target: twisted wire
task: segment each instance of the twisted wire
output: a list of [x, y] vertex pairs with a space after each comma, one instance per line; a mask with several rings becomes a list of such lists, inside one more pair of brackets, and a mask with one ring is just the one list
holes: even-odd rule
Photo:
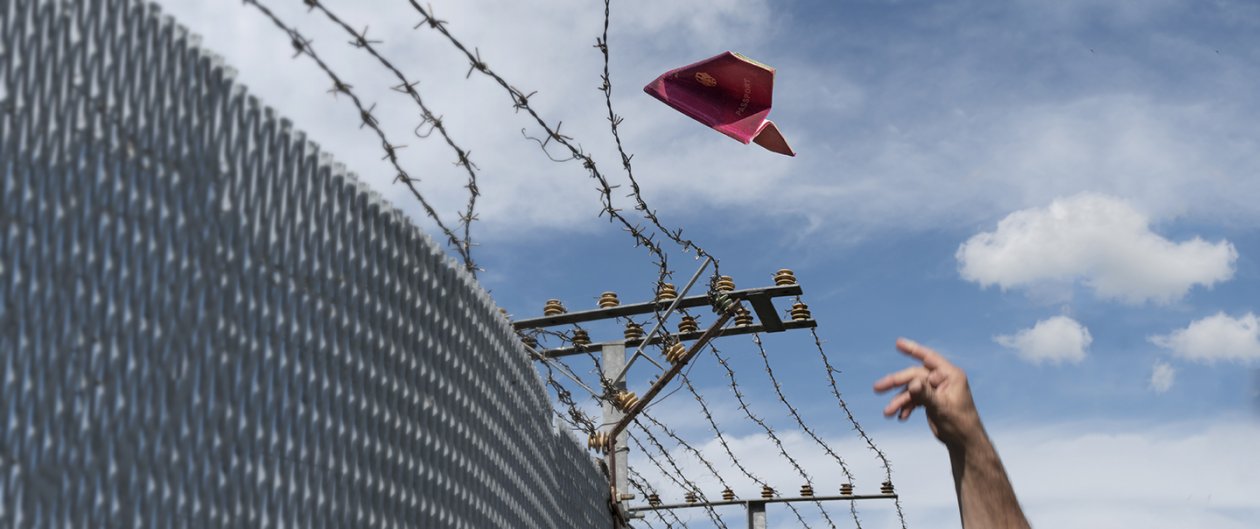
[[[646, 499], [651, 492], [646, 479], [633, 468], [628, 468], [628, 482]], [[671, 509], [653, 509], [653, 511], [660, 520], [669, 528], [672, 526], [661, 511], [667, 512], [675, 521], [679, 526], [685, 529], [688, 525]]]
[[436, 131], [457, 156], [456, 166], [464, 168], [468, 176], [465, 186], [469, 193], [469, 198], [464, 211], [460, 216], [460, 223], [464, 235], [459, 241], [462, 256], [465, 257], [465, 269], [475, 276], [478, 269], [472, 259], [472, 250], [471, 223], [477, 219], [475, 211], [476, 203], [480, 193], [477, 183], [477, 168], [470, 158], [471, 152], [457, 145], [450, 135], [441, 117], [437, 116], [424, 101], [416, 87], [418, 82], [409, 81], [402, 71], [383, 56], [372, 44], [381, 42], [368, 39], [366, 28], [360, 33], [330, 10], [319, 0], [302, 0], [310, 9], [318, 10], [334, 23], [354, 37], [350, 43], [353, 47], [363, 49], [399, 80], [400, 84], [392, 89], [409, 95], [421, 111], [422, 122], [419, 128], [429, 124], [429, 131], [423, 135], [416, 133], [420, 137], [426, 137]]
[[709, 504], [706, 496], [700, 488], [693, 482], [689, 480], [668, 451], [650, 432], [646, 432], [648, 437], [672, 469], [672, 473], [665, 468], [646, 448], [636, 435], [631, 433], [627, 436], [653, 464], [662, 474], [684, 490], [696, 493], [701, 501], [705, 503], [704, 508], [712, 521], [720, 528], [729, 529], [713, 507]]
[[[703, 456], [701, 452], [660, 421], [645, 412], [640, 412], [640, 416], [648, 420], [656, 427], [662, 431], [679, 445], [690, 453], [702, 463], [719, 482], [723, 488], [730, 488], [728, 483], [720, 474], [709, 460]], [[647, 429], [643, 425], [636, 420], [635, 424], [642, 428]]]
[[419, 180], [413, 177], [403, 168], [398, 160], [397, 151], [405, 146], [390, 142], [384, 131], [380, 128], [378, 120], [372, 115], [373, 106], [365, 106], [362, 101], [353, 91], [314, 50], [309, 39], [304, 38], [301, 33], [288, 25], [271, 10], [256, 0], [242, 0], [246, 4], [255, 7], [278, 28], [289, 36], [296, 56], [304, 55], [310, 58], [333, 83], [332, 92], [347, 95], [360, 114], [361, 127], [366, 126], [376, 134], [389, 161], [397, 173], [394, 182], [404, 184], [425, 211], [427, 216], [432, 219], [445, 236], [449, 245], [455, 249], [468, 268], [472, 262], [459, 237], [443, 222], [433, 206], [422, 194], [414, 183]]

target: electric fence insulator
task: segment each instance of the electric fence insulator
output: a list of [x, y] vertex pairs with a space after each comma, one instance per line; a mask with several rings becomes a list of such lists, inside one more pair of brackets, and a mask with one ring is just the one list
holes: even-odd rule
[[683, 316], [678, 325], [678, 332], [681, 334], [694, 333], [698, 331], [698, 324], [695, 318], [691, 316]]
[[794, 321], [806, 321], [811, 319], [811, 313], [806, 304], [802, 302], [796, 302], [792, 307], [790, 313], [791, 319]]
[[609, 437], [606, 432], [598, 431], [590, 434], [588, 438], [588, 447], [600, 453], [607, 453], [609, 441]]
[[658, 494], [652, 493], [647, 496], [647, 499], [649, 506], [654, 507], [661, 505], [661, 500]]
[[807, 483], [801, 486], [800, 491], [800, 496], [805, 497], [812, 497], [814, 494], [814, 492], [811, 485]]
[[881, 484], [881, 489], [880, 487], [881, 494], [889, 495], [894, 494], [894, 489], [893, 485], [890, 481], [886, 481]]
[[697, 494], [694, 492], [687, 492], [684, 497], [686, 503], [691, 504], [697, 503], [699, 500]]
[[544, 316], [555, 316], [567, 313], [567, 311], [559, 299], [550, 299], [546, 301], [543, 311]]
[[674, 285], [670, 283], [660, 283], [657, 290], [656, 303], [671, 302], [677, 298], [677, 292]]
[[536, 348], [538, 344], [536, 338], [532, 336], [522, 336], [521, 339], [523, 344], [531, 348]]
[[715, 313], [719, 314], [730, 313], [734, 311], [739, 306], [736, 301], [724, 293], [713, 291], [710, 294], [710, 299], [712, 307]]
[[604, 309], [616, 307], [620, 304], [617, 294], [614, 292], [609, 291], [607, 292], [603, 292], [600, 297], [598, 303], [599, 308]]
[[845, 483], [840, 486], [840, 491], [841, 495], [849, 496], [853, 495], [853, 485], [850, 483]]
[[731, 488], [727, 487], [722, 491], [722, 497], [724, 501], [731, 501], [735, 500], [735, 494]]
[[677, 363], [683, 359], [687, 352], [687, 348], [683, 343], [676, 342], [667, 347], [665, 353], [666, 359], [671, 363]]
[[586, 346], [591, 344], [591, 340], [588, 332], [583, 329], [576, 329], [573, 333], [571, 341], [576, 346]]
[[736, 307], [734, 319], [736, 326], [748, 326], [753, 324], [754, 320], [749, 310], [741, 305]]
[[639, 340], [643, 338], [644, 332], [642, 326], [633, 322], [628, 322], [625, 327], [624, 336], [625, 340], [629, 341], [634, 340]]
[[774, 497], [774, 489], [767, 485], [763, 485], [761, 492], [761, 497], [764, 499], [770, 499]]
[[792, 270], [788, 269], [780, 269], [773, 275], [774, 281], [776, 286], [784, 286], [797, 284], [796, 278]]
[[511, 317], [509, 313], [504, 308], [500, 308], [498, 309], [500, 313], [506, 320], [511, 321]]
[[730, 292], [735, 290], [735, 284], [731, 276], [720, 276], [715, 283], [715, 290], [722, 292]]
[[623, 390], [616, 395], [613, 404], [620, 410], [624, 412], [629, 410], [639, 403], [639, 400], [634, 392], [626, 391]]

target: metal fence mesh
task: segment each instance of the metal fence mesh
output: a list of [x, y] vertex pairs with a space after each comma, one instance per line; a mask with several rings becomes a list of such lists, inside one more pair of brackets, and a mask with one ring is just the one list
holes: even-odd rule
[[234, 82], [228, 69], [152, 5], [131, 0], [0, 0], [0, 527], [608, 527], [605, 481], [573, 438], [552, 426], [550, 404], [518, 341], [487, 295], [425, 235]]

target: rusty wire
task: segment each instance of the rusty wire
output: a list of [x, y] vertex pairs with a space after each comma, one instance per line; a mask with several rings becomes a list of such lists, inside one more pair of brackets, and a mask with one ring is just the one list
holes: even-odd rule
[[397, 151], [406, 145], [392, 143], [381, 128], [377, 119], [372, 113], [375, 105], [366, 106], [348, 83], [342, 80], [320, 56], [315, 52], [310, 39], [306, 39], [302, 34], [279, 18], [273, 11], [255, 0], [242, 0], [246, 4], [255, 7], [278, 28], [289, 36], [291, 44], [295, 51], [294, 57], [305, 55], [314, 61], [318, 68], [334, 83], [330, 92], [335, 94], [346, 94], [360, 114], [360, 128], [365, 126], [372, 130], [380, 140], [383, 151], [396, 172], [395, 182], [404, 184], [446, 237], [449, 245], [453, 247], [463, 260], [470, 273], [475, 273], [476, 267], [461, 240], [442, 220], [435, 209], [414, 184], [419, 180], [411, 176], [399, 163]]

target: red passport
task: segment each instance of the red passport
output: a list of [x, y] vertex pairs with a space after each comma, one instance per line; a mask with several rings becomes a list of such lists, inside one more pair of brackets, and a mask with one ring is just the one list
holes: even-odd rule
[[754, 142], [771, 151], [791, 156], [795, 154], [775, 124], [766, 118], [771, 109], [775, 69], [730, 51], [687, 66], [666, 72], [644, 88], [647, 93], [695, 120], [745, 144]]

